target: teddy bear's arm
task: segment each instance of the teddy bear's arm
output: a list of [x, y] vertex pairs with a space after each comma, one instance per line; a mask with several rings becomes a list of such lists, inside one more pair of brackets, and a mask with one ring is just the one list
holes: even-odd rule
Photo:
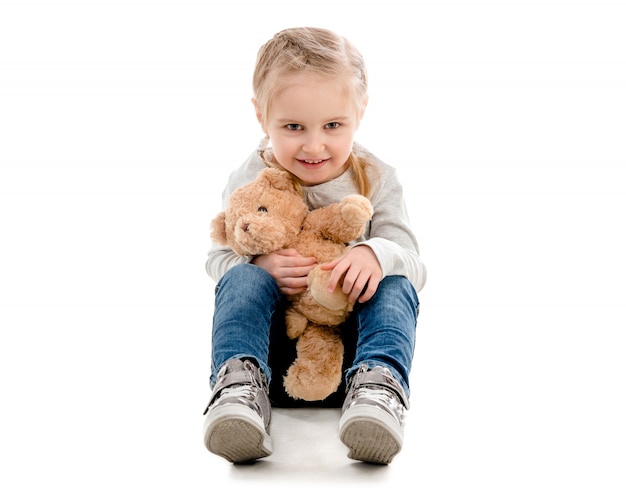
[[303, 228], [306, 230], [315, 230], [325, 237], [339, 243], [345, 243], [356, 239], [363, 234], [366, 224], [371, 218], [373, 213], [373, 209], [369, 200], [363, 196], [359, 195], [351, 195], [344, 198], [341, 203], [334, 203], [322, 208], [311, 211], [306, 217]]
[[227, 238], [225, 218], [225, 212], [222, 211], [212, 220], [211, 225], [211, 230], [210, 235], [212, 240], [217, 243], [223, 245], [227, 245]]

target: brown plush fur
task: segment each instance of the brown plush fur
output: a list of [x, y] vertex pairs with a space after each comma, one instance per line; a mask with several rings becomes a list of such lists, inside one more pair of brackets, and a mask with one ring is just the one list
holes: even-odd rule
[[[278, 169], [268, 168], [262, 171], [254, 181], [235, 190], [231, 196], [228, 208], [215, 217], [212, 223], [211, 237], [217, 243], [229, 246], [239, 255], [260, 255], [286, 248], [295, 248], [302, 256], [315, 256], [318, 265], [329, 262], [345, 252], [347, 243], [361, 236], [374, 211], [367, 198], [356, 194], [345, 197], [342, 201], [309, 212], [290, 175]], [[326, 289], [331, 273], [317, 266], [308, 276], [308, 289], [301, 294], [289, 296], [290, 304], [286, 314], [287, 336], [296, 340], [297, 357], [284, 378], [285, 389], [292, 398], [310, 401], [324, 399], [335, 391], [340, 384], [343, 358], [343, 347], [339, 326], [346, 320], [353, 307], [339, 287], [332, 293]]]

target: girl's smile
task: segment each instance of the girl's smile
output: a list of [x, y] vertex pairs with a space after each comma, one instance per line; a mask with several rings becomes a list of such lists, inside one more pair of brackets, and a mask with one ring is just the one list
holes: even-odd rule
[[321, 167], [330, 160], [327, 159], [323, 159], [312, 161], [313, 160], [300, 159], [296, 159], [302, 166], [306, 168], [313, 169]]

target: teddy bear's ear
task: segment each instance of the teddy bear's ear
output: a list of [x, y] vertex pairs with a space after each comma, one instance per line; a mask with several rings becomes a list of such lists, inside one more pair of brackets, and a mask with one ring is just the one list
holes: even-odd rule
[[294, 182], [291, 176], [288, 172], [279, 169], [273, 168], [265, 168], [260, 175], [261, 178], [267, 181], [269, 185], [279, 190], [286, 190], [293, 191], [295, 188]]
[[211, 221], [211, 239], [215, 242], [222, 245], [227, 245], [226, 227], [225, 220], [226, 215], [225, 212], [221, 212]]

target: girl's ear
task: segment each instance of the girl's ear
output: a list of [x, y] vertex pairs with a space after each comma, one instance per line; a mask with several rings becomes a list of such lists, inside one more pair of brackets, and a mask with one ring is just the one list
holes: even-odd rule
[[258, 101], [254, 98], [251, 99], [251, 100], [255, 108], [255, 111], [257, 119], [261, 126], [264, 128], [264, 125], [263, 116], [259, 106]]
[[359, 119], [362, 119], [364, 115], [368, 102], [368, 96], [366, 96], [363, 101], [361, 107], [360, 112]]

